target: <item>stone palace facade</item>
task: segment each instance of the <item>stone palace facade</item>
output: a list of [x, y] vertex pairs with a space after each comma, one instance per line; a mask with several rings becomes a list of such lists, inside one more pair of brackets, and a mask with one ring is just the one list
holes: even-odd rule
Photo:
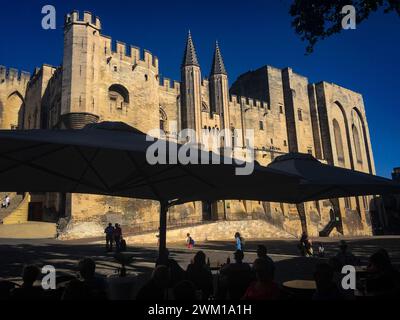
[[[80, 129], [87, 124], [102, 121], [122, 121], [144, 132], [157, 128], [163, 129], [169, 139], [176, 139], [176, 132], [170, 130], [170, 124], [175, 123], [177, 131], [185, 128], [214, 130], [231, 129], [242, 131], [253, 128], [256, 160], [265, 166], [277, 156], [291, 151], [311, 154], [325, 163], [369, 173], [375, 174], [374, 162], [363, 98], [361, 94], [328, 82], [310, 83], [307, 78], [294, 72], [291, 68], [279, 69], [267, 66], [243, 74], [229, 87], [227, 70], [218, 43], [215, 49], [211, 71], [208, 77], [204, 79], [192, 38], [189, 34], [184, 52], [180, 82], [159, 77], [159, 59], [150, 52], [118, 41], [114, 43], [111, 38], [102, 33], [101, 20], [88, 12], [82, 13], [74, 12], [66, 16], [64, 31], [64, 54], [62, 66], [56, 67], [44, 65], [31, 75], [14, 69], [0, 68], [0, 125], [1, 129], [66, 128]], [[201, 223], [205, 221], [262, 219], [291, 234], [298, 235], [305, 229], [312, 235], [341, 233], [347, 235], [371, 234], [371, 221], [370, 196], [312, 202], [296, 205], [247, 201], [225, 201], [214, 203], [193, 203], [173, 208], [169, 216], [170, 225], [179, 225]], [[139, 231], [158, 229], [158, 211], [157, 202], [86, 195], [52, 194], [32, 194], [30, 208], [32, 219], [46, 220], [66, 217], [71, 226], [82, 223], [103, 225], [107, 222], [120, 222], [127, 228]], [[246, 148], [246, 138], [235, 139], [235, 149]]]

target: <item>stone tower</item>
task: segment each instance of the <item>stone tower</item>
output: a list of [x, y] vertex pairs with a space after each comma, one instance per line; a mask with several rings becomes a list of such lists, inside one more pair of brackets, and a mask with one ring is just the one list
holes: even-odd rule
[[64, 127], [76, 129], [82, 128], [85, 124], [99, 121], [95, 109], [95, 97], [99, 96], [96, 84], [98, 81], [98, 73], [96, 69], [99, 64], [99, 55], [97, 51], [100, 48], [95, 44], [98, 42], [97, 38], [100, 37], [101, 25], [99, 18], [94, 18], [91, 13], [85, 12], [81, 21], [78, 12], [74, 12], [67, 16], [65, 21], [64, 36], [63, 78], [62, 83], [63, 92], [62, 96], [61, 117], [61, 121]]
[[201, 125], [201, 80], [201, 72], [200, 67], [190, 31], [189, 32], [187, 42], [184, 54], [183, 62], [181, 68], [181, 101], [182, 129], [192, 129], [196, 131], [196, 136], [197, 142], [201, 143], [200, 137]]
[[230, 129], [229, 118], [230, 120], [229, 111], [229, 94], [228, 77], [218, 43], [217, 41], [216, 44], [215, 51], [212, 66], [209, 83], [210, 91], [210, 100], [212, 111], [213, 111], [220, 115], [220, 125], [221, 129]]

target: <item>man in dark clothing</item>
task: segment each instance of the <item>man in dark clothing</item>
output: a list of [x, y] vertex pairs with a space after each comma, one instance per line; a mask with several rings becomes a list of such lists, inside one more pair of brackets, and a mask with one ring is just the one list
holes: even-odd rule
[[96, 265], [94, 261], [89, 258], [85, 258], [80, 261], [78, 265], [80, 277], [80, 279], [73, 280], [67, 285], [64, 293], [62, 299], [65, 300], [107, 300], [106, 287], [106, 283], [104, 279], [99, 277], [95, 276]]
[[43, 295], [44, 291], [41, 287], [35, 287], [34, 284], [37, 279], [38, 279], [40, 274], [41, 274], [40, 270], [37, 266], [31, 265], [25, 267], [23, 271], [23, 284], [21, 288], [17, 288], [12, 291], [10, 295], [12, 300], [39, 300], [43, 299]]
[[257, 255], [258, 259], [262, 259], [266, 260], [273, 265], [275, 265], [274, 264], [273, 260], [269, 257], [267, 253], [268, 253], [267, 249], [265, 245], [258, 245], [257, 250]]
[[208, 265], [206, 263], [206, 256], [202, 250], [196, 253], [192, 264], [188, 265], [186, 275], [188, 280], [192, 282], [195, 286], [196, 290], [201, 291], [202, 300], [207, 300], [213, 293], [213, 277]]
[[235, 263], [225, 265], [220, 271], [222, 284], [227, 290], [228, 298], [232, 300], [239, 300], [242, 298], [248, 287], [254, 278], [251, 268], [249, 264], [243, 262], [244, 254], [242, 250], [237, 250], [234, 254]]
[[116, 246], [117, 253], [118, 252], [122, 251], [121, 250], [122, 231], [122, 230], [119, 224], [115, 224], [114, 235], [114, 239]]
[[114, 232], [115, 230], [111, 223], [110, 222], [107, 228], [106, 228], [104, 232], [106, 235], [106, 249], [107, 251], [111, 251], [113, 250]]
[[177, 261], [171, 258], [170, 259], [170, 254], [168, 249], [165, 249], [164, 254], [164, 256], [160, 257], [156, 262], [156, 266], [164, 265], [168, 267], [170, 274], [170, 279], [168, 287], [172, 288], [177, 284], [184, 279], [185, 273], [185, 272], [177, 262]]

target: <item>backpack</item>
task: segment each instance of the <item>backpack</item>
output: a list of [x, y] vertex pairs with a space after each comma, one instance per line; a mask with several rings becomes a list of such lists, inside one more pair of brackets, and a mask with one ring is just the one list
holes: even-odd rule
[[195, 245], [195, 241], [193, 240], [194, 239], [190, 237], [189, 244], [193, 246]]

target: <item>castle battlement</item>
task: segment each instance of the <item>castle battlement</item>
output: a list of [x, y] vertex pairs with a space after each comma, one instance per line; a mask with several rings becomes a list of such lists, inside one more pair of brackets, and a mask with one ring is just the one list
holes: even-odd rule
[[260, 109], [258, 108], [263, 108], [267, 109], [268, 107], [268, 103], [264, 101], [259, 100], [246, 97], [242, 97], [234, 95], [230, 95], [229, 99], [230, 103], [234, 105], [234, 106], [243, 107], [244, 109], [255, 108]]
[[101, 22], [99, 18], [100, 17], [94, 16], [91, 12], [87, 11], [84, 11], [83, 16], [84, 17], [81, 17], [79, 11], [76, 11], [76, 10], [71, 13], [66, 15], [65, 20], [65, 27], [69, 26], [73, 24], [84, 24], [88, 26], [90, 26], [98, 30], [101, 30]]
[[180, 91], [180, 82], [173, 80], [175, 81], [171, 81], [171, 79], [167, 78], [163, 78], [161, 79], [160, 80], [160, 89], [161, 89], [168, 92], [173, 91], [177, 92], [178, 94]]
[[4, 66], [0, 66], [0, 84], [10, 82], [19, 82], [26, 83], [30, 80], [31, 76], [32, 75], [28, 72], [24, 71], [19, 71], [18, 69], [12, 68], [7, 68]]
[[117, 40], [114, 42], [112, 38], [108, 36], [102, 35], [101, 36], [105, 43], [105, 54], [110, 55], [112, 59], [118, 59], [134, 65], [134, 66], [139, 65], [151, 69], [158, 70], [158, 63], [159, 65], [158, 57], [153, 55], [149, 50], [144, 49], [131, 45], [128, 47], [124, 42]]

